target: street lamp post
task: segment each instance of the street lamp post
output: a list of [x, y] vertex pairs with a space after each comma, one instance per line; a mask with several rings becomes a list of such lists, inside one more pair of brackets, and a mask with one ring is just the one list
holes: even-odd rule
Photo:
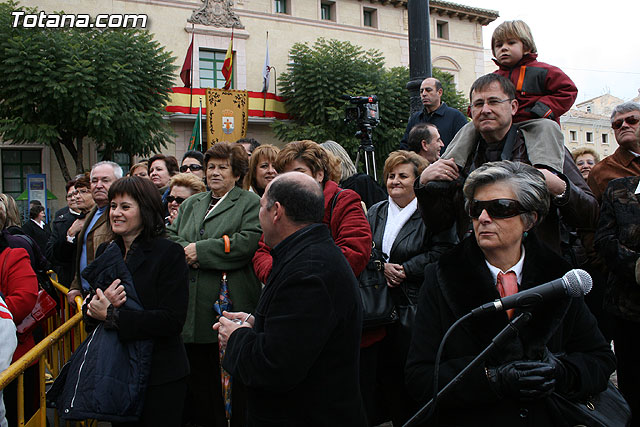
[[419, 111], [423, 108], [420, 98], [419, 89], [422, 80], [432, 75], [431, 65], [429, 13], [429, 0], [408, 0], [408, 27], [409, 59], [410, 79], [406, 86], [410, 94], [410, 105], [411, 113]]

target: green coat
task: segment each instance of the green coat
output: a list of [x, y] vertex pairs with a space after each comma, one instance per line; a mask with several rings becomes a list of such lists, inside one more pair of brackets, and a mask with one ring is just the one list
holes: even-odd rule
[[[187, 317], [183, 330], [184, 343], [210, 343], [217, 342], [217, 333], [211, 329], [217, 315], [214, 309], [214, 303], [218, 298], [222, 273], [226, 271], [233, 311], [252, 312], [256, 307], [262, 286], [253, 271], [252, 258], [258, 247], [258, 242], [262, 233], [258, 218], [259, 210], [259, 198], [256, 194], [234, 187], [205, 220], [204, 217], [211, 200], [211, 192], [194, 194], [182, 203], [176, 221], [167, 228], [169, 238], [184, 247], [195, 241], [199, 268], [189, 268], [189, 301]], [[225, 234], [229, 236], [231, 245], [230, 253], [224, 253], [224, 242], [222, 238]]]

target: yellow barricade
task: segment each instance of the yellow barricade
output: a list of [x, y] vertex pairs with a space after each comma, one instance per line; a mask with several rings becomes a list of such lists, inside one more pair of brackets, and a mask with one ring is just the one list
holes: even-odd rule
[[[46, 398], [45, 389], [48, 376], [51, 381], [57, 377], [62, 367], [70, 357], [72, 353], [86, 337], [82, 320], [81, 306], [82, 298], [77, 296], [75, 300], [76, 305], [72, 310], [67, 301], [68, 289], [55, 280], [55, 273], [49, 271], [54, 287], [58, 290], [58, 294], [62, 307], [59, 307], [56, 314], [48, 319], [43, 326], [46, 337], [0, 374], [0, 390], [4, 389], [8, 384], [17, 379], [17, 409], [18, 427], [46, 427]], [[25, 423], [24, 404], [24, 371], [37, 361], [39, 368], [39, 407], [35, 414]], [[59, 419], [56, 412], [54, 425], [59, 427]], [[79, 425], [89, 425], [84, 422]]]

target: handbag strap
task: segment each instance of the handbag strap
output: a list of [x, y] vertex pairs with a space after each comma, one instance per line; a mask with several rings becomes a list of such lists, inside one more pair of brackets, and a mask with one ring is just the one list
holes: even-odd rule
[[343, 189], [339, 189], [339, 190], [333, 197], [330, 204], [330, 209], [329, 222], [328, 226], [329, 228], [330, 233], [331, 231], [331, 227], [332, 215], [335, 205], [336, 205], [339, 194], [345, 190]]

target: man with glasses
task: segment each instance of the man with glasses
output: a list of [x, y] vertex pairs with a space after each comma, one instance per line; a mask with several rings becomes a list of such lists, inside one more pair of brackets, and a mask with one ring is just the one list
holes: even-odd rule
[[611, 127], [613, 128], [616, 140], [619, 146], [613, 154], [605, 158], [592, 168], [587, 181], [598, 201], [602, 201], [602, 196], [609, 182], [613, 179], [640, 175], [640, 104], [633, 102], [626, 102], [615, 107], [611, 115]]
[[72, 239], [76, 249], [74, 264], [75, 273], [67, 298], [70, 304], [74, 304], [74, 298], [89, 291], [89, 283], [81, 276], [81, 272], [94, 260], [96, 250], [101, 243], [108, 241], [112, 238], [107, 219], [109, 214], [108, 203], [108, 192], [110, 187], [115, 181], [123, 176], [122, 168], [116, 163], [109, 161], [102, 161], [97, 163], [92, 167], [90, 175], [90, 184], [91, 194], [95, 205], [87, 215], [81, 229]]
[[179, 171], [182, 173], [190, 173], [204, 180], [204, 170], [203, 165], [204, 161], [204, 157], [202, 153], [194, 150], [191, 150], [186, 152], [183, 156], [181, 164]]
[[65, 286], [69, 287], [73, 278], [74, 270], [72, 261], [75, 257], [75, 247], [74, 240], [77, 233], [83, 227], [85, 214], [90, 211], [94, 204], [91, 194], [89, 176], [79, 175], [67, 184], [67, 207], [62, 209], [57, 212], [51, 227], [52, 232], [47, 243], [45, 253], [47, 258], [53, 265], [58, 277], [58, 281]]
[[421, 123], [430, 123], [436, 126], [440, 134], [441, 139], [445, 149], [458, 131], [467, 123], [467, 119], [460, 111], [448, 106], [441, 100], [443, 93], [443, 87], [440, 80], [430, 77], [423, 80], [420, 87], [420, 93], [423, 109], [411, 115], [408, 121], [405, 133], [397, 149], [408, 150], [409, 135], [414, 126]]
[[[489, 74], [476, 79], [470, 90], [471, 112], [474, 126], [478, 133], [470, 156], [464, 167], [459, 167], [452, 158], [442, 158], [427, 167], [416, 182], [416, 195], [421, 208], [423, 219], [432, 232], [437, 232], [456, 224], [459, 235], [462, 236], [468, 232], [470, 224], [468, 214], [464, 212], [461, 191], [467, 176], [474, 170], [485, 163], [503, 160], [518, 161], [531, 164], [528, 148], [536, 144], [537, 140], [524, 140], [537, 136], [521, 132], [518, 126], [513, 124], [513, 117], [518, 109], [515, 87], [511, 81], [497, 74]], [[572, 159], [568, 151], [564, 157], [562, 172], [541, 167], [538, 168], [545, 176], [548, 189], [553, 197], [552, 206], [547, 216], [536, 230], [537, 235], [555, 251], [561, 254], [560, 217], [568, 225], [578, 228], [595, 229], [598, 213], [598, 205]], [[541, 133], [538, 138], [545, 138], [545, 134]]]

